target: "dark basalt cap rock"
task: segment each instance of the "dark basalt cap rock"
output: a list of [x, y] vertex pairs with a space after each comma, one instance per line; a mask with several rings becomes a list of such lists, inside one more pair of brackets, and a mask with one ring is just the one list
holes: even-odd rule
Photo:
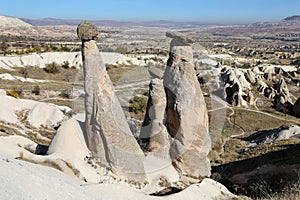
[[95, 38], [99, 35], [99, 31], [97, 26], [86, 21], [84, 21], [80, 23], [77, 28], [77, 34], [79, 38], [83, 41], [87, 41], [97, 39]]
[[173, 40], [171, 46], [191, 46], [189, 45], [195, 42], [193, 40], [178, 32], [172, 31], [174, 32], [166, 32], [166, 37], [172, 38]]

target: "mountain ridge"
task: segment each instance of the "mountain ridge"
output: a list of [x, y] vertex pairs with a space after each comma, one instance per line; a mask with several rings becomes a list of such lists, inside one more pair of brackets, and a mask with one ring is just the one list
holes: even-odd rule
[[292, 15], [294, 16], [290, 16], [283, 19], [283, 21], [300, 21], [300, 15]]
[[[209, 25], [209, 23], [197, 22], [179, 22], [167, 20], [144, 21], [129, 21], [107, 20], [86, 20], [98, 26], [107, 26], [124, 27], [132, 26], [153, 27], [198, 27], [202, 26]], [[49, 18], [35, 19], [23, 18], [19, 18], [22, 20], [34, 26], [53, 26], [64, 25], [77, 26], [80, 22], [84, 20], [85, 19], [65, 19]]]

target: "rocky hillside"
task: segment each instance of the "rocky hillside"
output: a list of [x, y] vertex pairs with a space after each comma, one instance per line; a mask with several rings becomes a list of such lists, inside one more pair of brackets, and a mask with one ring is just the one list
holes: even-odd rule
[[290, 16], [283, 19], [283, 20], [288, 21], [293, 21], [297, 20], [300, 21], [300, 15], [293, 15], [295, 16]]
[[30, 27], [31, 25], [25, 22], [20, 19], [12, 17], [4, 16], [0, 16], [0, 27]]

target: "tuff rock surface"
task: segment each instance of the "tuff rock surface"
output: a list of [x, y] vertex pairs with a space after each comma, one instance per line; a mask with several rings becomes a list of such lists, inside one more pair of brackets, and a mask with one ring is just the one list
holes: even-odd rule
[[[191, 40], [175, 32], [169, 32], [165, 35], [172, 38], [167, 66], [162, 80], [152, 80], [150, 87], [150, 92], [146, 115], [141, 134], [143, 137], [148, 131], [149, 141], [149, 149], [151, 153], [155, 154], [160, 151], [162, 158], [170, 157], [173, 165], [180, 175], [196, 178], [204, 177], [210, 175], [210, 164], [207, 155], [211, 148], [211, 141], [208, 130], [208, 115], [203, 95], [194, 70], [194, 65], [192, 47], [190, 46]], [[164, 149], [161, 145], [165, 145]], [[170, 143], [168, 138], [171, 138]]]
[[172, 37], [168, 61], [164, 76], [164, 85], [167, 99], [166, 114], [166, 126], [169, 133], [173, 139], [170, 150], [170, 155], [176, 168], [184, 175], [193, 177], [210, 176], [210, 164], [207, 155], [211, 148], [211, 142], [208, 130], [208, 115], [203, 95], [194, 70], [194, 65], [192, 47], [186, 43], [182, 44], [182, 38]]
[[82, 40], [82, 52], [84, 76], [85, 104], [85, 108], [86, 114], [85, 118], [86, 138], [88, 147], [93, 154], [102, 164], [106, 165], [116, 174], [137, 182], [142, 182], [146, 179], [144, 170], [143, 161], [144, 156], [142, 151], [131, 132], [128, 125], [124, 114], [113, 88], [113, 85], [108, 75], [95, 40], [92, 40], [97, 36], [97, 32], [95, 26], [84, 22], [79, 25], [77, 31], [79, 36]]
[[167, 159], [170, 158], [169, 152], [171, 139], [166, 128], [164, 124], [165, 120], [165, 110], [167, 101], [165, 92], [163, 84], [163, 80], [159, 79], [152, 79], [149, 88], [149, 98], [147, 104], [146, 114], [142, 127], [140, 138], [143, 139], [148, 139], [145, 142], [147, 146], [147, 150], [151, 152], [154, 156]]

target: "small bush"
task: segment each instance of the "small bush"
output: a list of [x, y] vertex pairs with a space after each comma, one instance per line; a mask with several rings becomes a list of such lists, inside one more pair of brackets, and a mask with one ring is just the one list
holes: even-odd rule
[[66, 98], [70, 98], [71, 96], [71, 91], [67, 90], [65, 90], [61, 91], [62, 92], [58, 95], [61, 97]]
[[67, 69], [69, 68], [69, 62], [68, 61], [64, 61], [62, 65], [61, 66], [62, 68]]
[[20, 98], [20, 93], [17, 91], [6, 91], [6, 95], [16, 98]]
[[146, 110], [147, 103], [147, 99], [144, 97], [137, 97], [137, 96], [133, 98], [134, 99], [129, 102], [131, 103], [130, 106], [129, 111], [132, 112], [134, 112], [136, 114], [140, 114], [145, 112]]
[[46, 64], [46, 67], [44, 69], [47, 73], [51, 73], [56, 74], [60, 72], [60, 65], [56, 64], [58, 63], [52, 62], [54, 63]]
[[60, 50], [66, 52], [70, 52], [72, 50], [66, 46], [62, 46]]
[[28, 70], [26, 68], [23, 68], [19, 71], [20, 75], [21, 73], [26, 80], [28, 76]]
[[211, 76], [208, 74], [207, 74], [203, 76], [198, 76], [198, 80], [200, 84], [204, 84], [208, 83], [211, 79]]
[[40, 88], [37, 84], [32, 91], [32, 93], [36, 95], [40, 95]]

